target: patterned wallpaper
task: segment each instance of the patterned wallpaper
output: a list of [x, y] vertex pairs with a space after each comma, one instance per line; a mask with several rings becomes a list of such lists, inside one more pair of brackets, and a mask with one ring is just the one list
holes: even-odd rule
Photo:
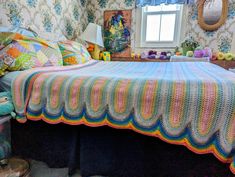
[[[135, 7], [135, 0], [88, 0], [87, 5], [87, 16], [88, 22], [94, 22], [102, 26], [103, 26], [103, 15], [105, 10], [119, 10], [134, 9]], [[135, 38], [135, 30], [136, 18], [135, 20], [136, 15], [135, 14], [135, 10], [132, 10], [132, 18], [131, 43], [132, 48], [136, 47], [135, 46], [134, 44]]]
[[[226, 52], [232, 50], [235, 52], [235, 33], [235, 18], [235, 0], [229, 0], [230, 4], [229, 7], [229, 11], [228, 18], [225, 24], [221, 28], [216, 31], [210, 32], [202, 30], [197, 23], [197, 6], [189, 6], [186, 10], [186, 14], [188, 14], [186, 20], [184, 34], [181, 34], [183, 39], [187, 36], [192, 36], [201, 43], [202, 46], [207, 46], [211, 47], [215, 51], [221, 51]], [[87, 4], [87, 12], [88, 18], [87, 16], [89, 22], [94, 22], [103, 25], [103, 14], [104, 10], [123, 9], [133, 9], [132, 30], [132, 48], [135, 48], [135, 43], [136, 43], [135, 39], [136, 23], [136, 11], [134, 10], [135, 6], [135, 0], [118, 0], [120, 1], [112, 0], [90, 0]]]
[[216, 31], [210, 32], [202, 30], [198, 24], [197, 25], [197, 20], [198, 16], [197, 9], [195, 6], [190, 6], [188, 10], [188, 17], [186, 29], [186, 36], [192, 36], [196, 39], [204, 46], [208, 46], [215, 50], [216, 51], [228, 52], [232, 50], [234, 53], [235, 51], [235, 0], [229, 0], [229, 11], [227, 20], [225, 24]]
[[69, 38], [71, 38], [75, 35], [77, 35], [86, 27], [87, 21], [87, 17], [85, 8], [86, 6], [86, 0], [0, 0], [0, 25], [4, 25], [10, 26], [8, 25], [16, 26], [29, 27], [37, 32], [38, 31], [53, 33], [63, 34]]
[[[0, 0], [0, 25], [8, 25], [29, 27], [37, 32], [37, 30], [54, 33], [63, 33], [69, 38], [78, 36], [86, 27], [89, 22], [94, 22], [103, 26], [103, 13], [105, 10], [132, 9], [132, 29], [131, 44], [132, 48], [135, 48], [136, 26], [136, 19], [135, 0], [64, 0]], [[181, 34], [184, 36], [192, 36], [204, 46], [208, 46], [212, 48], [216, 51], [220, 50], [225, 52], [231, 50], [235, 51], [235, 34], [233, 34], [235, 30], [235, 0], [228, 0], [230, 1], [228, 18], [226, 24], [216, 31], [210, 32], [205, 31], [200, 28], [197, 23], [197, 8], [194, 6], [189, 6], [186, 13], [188, 18], [186, 19], [185, 34]]]

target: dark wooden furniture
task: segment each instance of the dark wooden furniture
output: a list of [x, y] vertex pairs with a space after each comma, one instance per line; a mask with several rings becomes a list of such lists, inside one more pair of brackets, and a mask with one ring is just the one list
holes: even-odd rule
[[218, 65], [226, 69], [233, 68], [235, 68], [235, 61], [234, 60], [230, 61], [222, 60], [217, 60], [215, 61], [211, 61], [211, 63]]
[[[136, 59], [130, 58], [112, 58], [111, 61], [115, 61], [128, 62], [168, 62], [171, 60], [167, 59], [165, 60], [157, 59], [140, 59], [134, 58]], [[212, 61], [210, 62], [226, 69], [233, 68], [235, 68], [235, 60], [230, 61], [224, 60], [214, 60], [216, 61]]]

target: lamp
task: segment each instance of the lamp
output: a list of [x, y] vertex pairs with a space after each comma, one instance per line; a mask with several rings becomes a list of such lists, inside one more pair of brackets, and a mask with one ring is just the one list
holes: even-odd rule
[[97, 59], [99, 59], [99, 55], [100, 51], [99, 45], [100, 47], [104, 47], [102, 35], [101, 26], [98, 25], [93, 23], [89, 23], [87, 27], [83, 33], [81, 34], [80, 39], [81, 39], [90, 43], [95, 44], [94, 49], [91, 53], [92, 58]]

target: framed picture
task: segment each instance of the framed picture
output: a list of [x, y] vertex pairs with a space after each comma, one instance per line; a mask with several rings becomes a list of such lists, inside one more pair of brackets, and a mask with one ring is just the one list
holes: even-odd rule
[[106, 49], [106, 51], [110, 52], [112, 57], [116, 58], [121, 57], [131, 57], [131, 28], [132, 10], [113, 10], [111, 11], [105, 11], [104, 14], [104, 45]]

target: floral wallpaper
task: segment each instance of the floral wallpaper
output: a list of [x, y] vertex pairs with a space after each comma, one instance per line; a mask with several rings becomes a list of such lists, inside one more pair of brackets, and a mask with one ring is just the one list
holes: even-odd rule
[[190, 6], [188, 9], [188, 16], [186, 28], [186, 36], [192, 36], [197, 40], [199, 41], [202, 46], [207, 46], [211, 47], [214, 51], [217, 51], [228, 52], [235, 49], [235, 41], [233, 41], [233, 39], [235, 40], [235, 11], [235, 1], [233, 0], [229, 0], [229, 8], [228, 17], [226, 23], [222, 26], [216, 31], [211, 32], [202, 30], [198, 24], [197, 22], [198, 16], [197, 8], [194, 6]]
[[132, 21], [131, 40], [131, 46], [133, 50], [135, 47], [134, 40], [135, 42], [135, 27], [136, 21], [135, 10], [135, 0], [87, 0], [87, 16], [88, 22], [94, 22], [102, 26], [103, 26], [104, 21], [103, 18], [104, 17], [103, 15], [105, 10], [122, 10], [133, 9], [132, 12]]
[[[228, 18], [225, 24], [221, 28], [216, 31], [210, 32], [202, 30], [198, 24], [197, 19], [198, 15], [196, 6], [188, 6], [186, 9], [186, 14], [188, 14], [186, 19], [184, 34], [181, 34], [183, 40], [187, 36], [193, 36], [203, 46], [207, 46], [211, 47], [215, 51], [221, 51], [226, 52], [232, 50], [235, 52], [235, 34], [233, 34], [235, 30], [235, 0], [229, 0], [230, 4], [229, 5], [229, 11]], [[131, 40], [132, 45], [131, 45], [133, 49], [136, 48], [135, 43], [136, 43], [135, 39], [136, 33], [135, 35], [136, 27], [136, 20], [135, 0], [118, 0], [120, 1], [114, 0], [88, 0], [87, 5], [87, 16], [88, 22], [94, 22], [103, 25], [103, 12], [106, 10], [129, 9], [133, 9], [132, 16], [133, 16], [132, 23], [132, 35]], [[144, 49], [147, 50], [149, 49]]]
[[40, 31], [45, 32], [57, 34], [63, 34], [70, 39], [75, 37], [79, 35], [83, 30], [87, 24], [87, 14], [85, 8], [88, 0], [1, 0], [0, 7], [0, 25], [7, 26], [21, 26], [27, 28], [29, 27], [36, 32]]
[[[105, 10], [111, 10], [132, 9], [132, 18], [131, 43], [132, 49], [136, 48], [135, 44], [136, 44], [135, 38], [136, 34], [136, 20], [135, 0], [0, 0], [0, 25], [7, 25], [29, 27], [37, 32], [37, 30], [53, 33], [63, 34], [70, 38], [75, 38], [84, 30], [89, 22], [94, 22], [103, 26], [103, 14]], [[210, 47], [215, 51], [221, 51], [226, 52], [232, 50], [235, 52], [235, 36], [234, 32], [235, 26], [235, 0], [229, 0], [229, 12], [227, 21], [221, 28], [216, 31], [210, 32], [202, 30], [197, 22], [198, 15], [196, 6], [189, 6], [186, 11], [187, 16], [184, 34], [182, 34], [183, 38], [187, 36], [192, 36], [199, 41], [201, 45]]]

